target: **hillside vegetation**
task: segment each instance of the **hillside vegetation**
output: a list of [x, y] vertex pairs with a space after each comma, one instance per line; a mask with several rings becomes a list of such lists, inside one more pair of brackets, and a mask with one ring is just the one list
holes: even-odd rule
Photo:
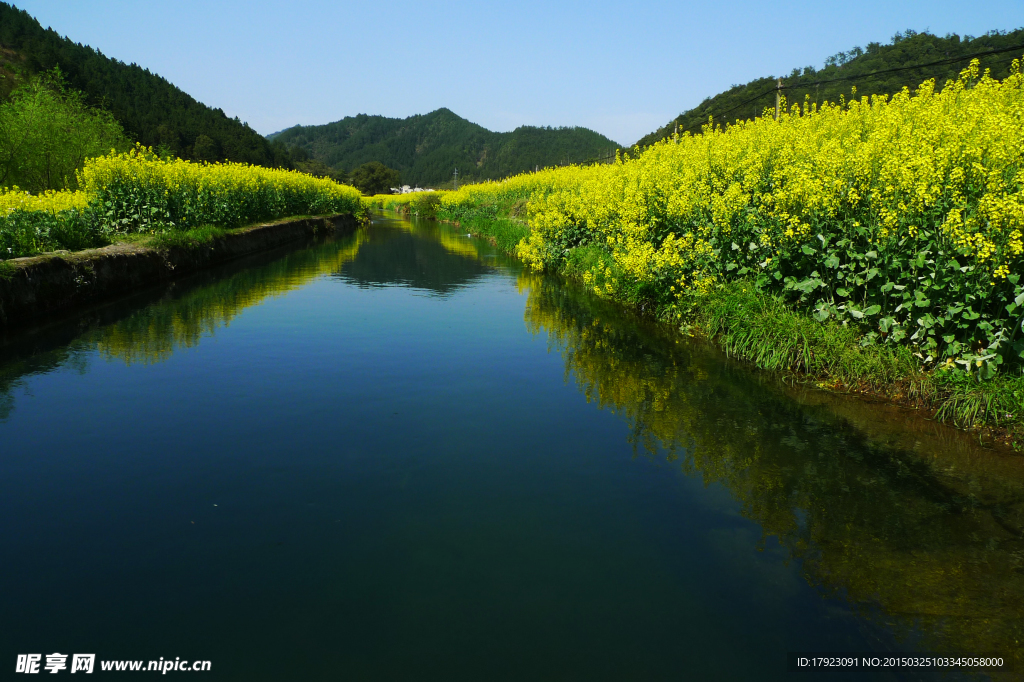
[[87, 103], [109, 111], [131, 139], [186, 159], [214, 161], [225, 160], [272, 166], [291, 166], [290, 158], [283, 148], [275, 146], [246, 124], [196, 100], [163, 78], [135, 64], [127, 64], [107, 57], [97, 50], [74, 42], [50, 29], [44, 29], [30, 14], [0, 1], [0, 89], [0, 96], [7, 98], [16, 87], [29, 81], [31, 77], [58, 68], [69, 87], [84, 94]]
[[[994, 31], [979, 37], [951, 35], [940, 37], [927, 32], [919, 33], [909, 30], [896, 34], [890, 44], [869, 43], [866, 48], [856, 47], [828, 58], [823, 68], [807, 67], [793, 69], [789, 75], [782, 77], [783, 95], [792, 103], [804, 103], [806, 98], [811, 104], [838, 103], [842, 97], [849, 98], [854, 86], [858, 96], [879, 94], [894, 95], [906, 87], [914, 87], [927, 79], [935, 79], [938, 90], [951, 80], [955, 81], [973, 54], [995, 52], [989, 56], [980, 56], [980, 68], [990, 69], [992, 77], [999, 79], [1007, 77], [1013, 58], [1024, 52], [1024, 28], [1010, 32]], [[712, 116], [715, 124], [728, 123], [761, 115], [765, 107], [774, 107], [777, 78], [765, 76], [708, 98], [699, 105], [681, 114], [661, 128], [636, 142], [641, 148], [668, 137], [678, 130], [697, 133]]]
[[[295, 169], [347, 183], [359, 167], [363, 176], [370, 172], [367, 164], [376, 163], [399, 172], [403, 183], [442, 187], [453, 184], [453, 171], [458, 167], [460, 183], [504, 177], [534, 168], [612, 157], [618, 144], [585, 128], [546, 128], [525, 126], [508, 133], [493, 133], [444, 109], [403, 119], [361, 115], [320, 126], [297, 126], [265, 138], [242, 121], [199, 102], [163, 78], [138, 65], [124, 63], [42, 27], [33, 16], [7, 3], [0, 2], [0, 101], [8, 101], [16, 92], [44, 76], [71, 94], [81, 93], [80, 102], [86, 109], [108, 111], [129, 138], [163, 155], [196, 161], [226, 161]], [[372, 193], [380, 183], [370, 183], [363, 189]]]
[[289, 148], [300, 147], [313, 159], [339, 170], [351, 170], [365, 163], [376, 161], [399, 171], [403, 183], [433, 187], [452, 186], [454, 168], [459, 168], [459, 182], [497, 179], [528, 170], [567, 163], [579, 163], [613, 155], [618, 145], [606, 137], [585, 128], [548, 128], [524, 126], [508, 133], [493, 132], [458, 116], [449, 110], [442, 108], [428, 114], [399, 119], [363, 114], [320, 126], [296, 126], [275, 134], [271, 138]]

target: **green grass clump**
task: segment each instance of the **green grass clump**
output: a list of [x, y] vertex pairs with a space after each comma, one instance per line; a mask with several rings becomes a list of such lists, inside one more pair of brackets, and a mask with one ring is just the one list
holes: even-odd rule
[[952, 423], [962, 428], [974, 428], [986, 425], [1005, 428], [1010, 432], [1015, 448], [1020, 449], [1024, 444], [1024, 377], [1020, 374], [1001, 374], [991, 379], [981, 381], [963, 371], [937, 371], [932, 380], [943, 396], [936, 414], [938, 419]]
[[156, 249], [180, 248], [195, 249], [212, 244], [215, 240], [228, 234], [230, 230], [210, 225], [206, 225], [185, 230], [166, 230], [146, 237], [139, 242], [141, 245]]
[[1024, 375], [1020, 372], [1005, 372], [985, 380], [951, 363], [932, 371], [923, 371], [919, 358], [909, 348], [865, 343], [862, 329], [832, 320], [820, 322], [807, 314], [793, 309], [778, 297], [758, 288], [753, 281], [737, 281], [692, 297], [685, 318], [689, 329], [714, 340], [731, 356], [743, 359], [765, 370], [799, 373], [818, 382], [818, 387], [869, 392], [934, 410], [936, 419], [966, 429], [989, 427], [1005, 430], [1008, 442], [1019, 450], [1024, 446]]
[[[600, 275], [608, 269], [616, 267], [609, 252], [597, 245], [590, 244], [572, 249], [567, 255], [561, 273], [572, 279], [583, 280], [586, 275], [596, 272]], [[603, 285], [603, 278], [595, 283], [599, 287]]]
[[460, 227], [470, 233], [492, 239], [497, 247], [507, 253], [514, 253], [516, 245], [529, 234], [529, 227], [522, 222], [514, 219], [500, 218], [491, 220], [479, 218], [472, 218], [460, 223]]
[[362, 205], [367, 208], [394, 212], [404, 215], [415, 215], [426, 218], [436, 218], [443, 192], [425, 191], [420, 192], [401, 194], [391, 194], [377, 195], [362, 198]]
[[788, 306], [780, 298], [762, 290], [750, 281], [737, 281], [692, 297], [686, 319], [704, 335], [716, 339], [727, 353], [754, 362], [757, 366], [768, 370], [801, 372], [816, 378], [826, 378], [849, 385], [867, 385], [875, 390], [921, 373], [912, 353], [907, 347], [881, 346], [861, 343], [862, 334], [860, 329], [832, 320], [821, 322]]
[[441, 197], [440, 193], [434, 192], [413, 193], [409, 204], [412, 212], [420, 217], [431, 218], [436, 217]]

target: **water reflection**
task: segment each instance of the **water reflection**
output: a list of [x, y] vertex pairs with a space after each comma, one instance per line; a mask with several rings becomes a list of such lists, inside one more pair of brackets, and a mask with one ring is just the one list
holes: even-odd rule
[[493, 269], [482, 263], [477, 249], [471, 241], [435, 224], [393, 220], [380, 222], [361, 246], [357, 257], [345, 262], [338, 274], [342, 279], [360, 286], [377, 286], [400, 285], [424, 290], [440, 296], [447, 296]]
[[320, 239], [300, 247], [253, 257], [145, 291], [128, 300], [110, 303], [77, 314], [64, 321], [0, 338], [0, 422], [7, 418], [15, 406], [15, 392], [27, 376], [46, 373], [62, 367], [84, 372], [93, 350], [106, 360], [135, 364], [148, 364], [165, 361], [179, 349], [194, 347], [250, 307], [303, 286], [320, 276], [336, 276], [363, 286], [405, 285], [445, 296], [493, 268], [485, 264], [475, 243], [433, 224], [378, 218], [373, 226], [361, 228], [352, 233]]
[[761, 526], [766, 537], [774, 535], [802, 565], [806, 578], [828, 594], [842, 596], [924, 651], [993, 653], [1014, 658], [1020, 671], [1024, 619], [1024, 457], [980, 449], [968, 436], [897, 410], [816, 392], [788, 390], [777, 381], [762, 380], [699, 343], [682, 343], [657, 328], [632, 319], [582, 292], [549, 278], [520, 275], [520, 286], [529, 290], [525, 318], [530, 331], [547, 334], [551, 348], [563, 354], [567, 380], [574, 381], [587, 400], [620, 414], [630, 423], [634, 448], [650, 457], [664, 459], [709, 482], [722, 482], [743, 505], [743, 513]]
[[[556, 279], [518, 274], [526, 299], [525, 322], [530, 331], [547, 335], [551, 349], [563, 355], [567, 380], [575, 382], [587, 400], [621, 415], [630, 425], [635, 452], [727, 487], [766, 536], [775, 536], [823, 593], [842, 597], [919, 649], [943, 652], [965, 651], [1014, 657], [1019, 670], [1024, 625], [1024, 459], [979, 448], [966, 436], [929, 422], [911, 419], [903, 411], [812, 391], [792, 389], [728, 361], [706, 346], [680, 339]], [[346, 236], [199, 275], [125, 303], [102, 306], [44, 330], [10, 337], [0, 349], [0, 420], [15, 407], [14, 390], [27, 376], [63, 368], [85, 372], [92, 355], [130, 364], [162, 362], [179, 349], [191, 347], [229, 323], [246, 308], [302, 286], [317, 277], [332, 276], [367, 287], [401, 284], [446, 297], [492, 269], [493, 251], [437, 225], [386, 221]]]
[[227, 325], [245, 309], [302, 286], [319, 276], [336, 272], [347, 262], [355, 258], [366, 239], [366, 228], [350, 235], [324, 240], [312, 247], [283, 253], [276, 252], [238, 262], [142, 292], [131, 299], [98, 306], [57, 323], [0, 338], [0, 422], [9, 416], [15, 405], [14, 392], [27, 376], [49, 372], [61, 367], [86, 371], [89, 356], [96, 350], [102, 358], [130, 364], [163, 362], [179, 349], [193, 347], [220, 328]]

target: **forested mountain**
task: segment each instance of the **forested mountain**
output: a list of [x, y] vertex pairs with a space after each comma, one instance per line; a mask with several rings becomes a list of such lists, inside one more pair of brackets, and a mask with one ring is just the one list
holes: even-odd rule
[[460, 181], [494, 179], [530, 169], [568, 162], [582, 162], [612, 155], [619, 145], [594, 131], [579, 127], [551, 128], [524, 126], [507, 133], [492, 132], [443, 108], [427, 114], [401, 119], [363, 114], [320, 126], [296, 126], [269, 136], [290, 148], [297, 146], [308, 152], [312, 158], [336, 169], [349, 170], [366, 162], [377, 161], [400, 171], [402, 183], [438, 187], [451, 184], [454, 169], [458, 168]]
[[[1011, 61], [1024, 55], [1024, 28], [1010, 32], [994, 31], [979, 37], [948, 35], [944, 37], [909, 30], [895, 34], [891, 44], [869, 43], [865, 48], [857, 47], [830, 57], [821, 70], [810, 66], [795, 69], [782, 79], [783, 93], [790, 103], [803, 103], [806, 96], [813, 103], [838, 102], [840, 95], [850, 99], [852, 88], [856, 87], [856, 96], [898, 93], [905, 85], [912, 90], [928, 78], [935, 78], [939, 89], [949, 78], [954, 78], [967, 66], [971, 55], [990, 53], [980, 58], [982, 68], [991, 68], [992, 77], [1002, 78], [1007, 75]], [[765, 107], [774, 107], [777, 77], [763, 77], [706, 99], [698, 106], [681, 114], [663, 127], [635, 143], [642, 147], [673, 134], [675, 130], [697, 132], [712, 116], [716, 125], [761, 115]]]
[[0, 2], [0, 95], [6, 97], [12, 89], [37, 73], [59, 68], [69, 86], [84, 93], [89, 103], [109, 110], [131, 138], [148, 146], [159, 147], [184, 158], [212, 160], [226, 159], [264, 165], [290, 165], [290, 158], [283, 148], [273, 145], [246, 124], [226, 116], [223, 111], [202, 104], [163, 78], [135, 64], [127, 64], [107, 57], [97, 50], [74, 42], [41, 25], [25, 11]]

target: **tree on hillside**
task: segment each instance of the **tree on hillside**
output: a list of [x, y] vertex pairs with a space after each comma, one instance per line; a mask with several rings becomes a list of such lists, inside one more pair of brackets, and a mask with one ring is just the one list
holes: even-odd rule
[[561, 128], [523, 126], [510, 132], [494, 132], [460, 117], [445, 108], [430, 113], [401, 119], [361, 114], [320, 126], [293, 126], [274, 135], [271, 145], [283, 153], [288, 153], [296, 164], [306, 160], [303, 155], [337, 169], [351, 169], [370, 161], [377, 161], [400, 172], [403, 183], [437, 188], [452, 185], [454, 168], [458, 168], [460, 182], [502, 178], [519, 172], [563, 164], [613, 159], [618, 144], [598, 133], [581, 127]]
[[[827, 58], [823, 69], [810, 66], [793, 69], [789, 75], [781, 77], [782, 93], [789, 104], [821, 105], [826, 102], [837, 103], [842, 98], [849, 100], [856, 86], [856, 98], [873, 95], [892, 95], [907, 87], [914, 91], [926, 79], [935, 79], [938, 90], [951, 80], [955, 81], [972, 56], [979, 55], [981, 70], [990, 69], [992, 78], [1001, 79], [1008, 75], [1013, 59], [1021, 56], [1021, 45], [1024, 41], [1024, 28], [1013, 31], [992, 31], [980, 37], [950, 35], [940, 37], [927, 32], [908, 30], [894, 34], [891, 44], [868, 43], [866, 48], [856, 47]], [[765, 76], [708, 98], [696, 107], [681, 114], [663, 127], [638, 141], [637, 145], [645, 147], [680, 131], [698, 134], [711, 116], [718, 125], [761, 116], [767, 109], [770, 115], [774, 108], [778, 78]]]
[[77, 187], [76, 171], [82, 168], [87, 158], [127, 149], [131, 144], [120, 125], [109, 112], [88, 106], [80, 93], [66, 86], [58, 69], [35, 77], [11, 93], [11, 98], [0, 106], [0, 186], [15, 186], [36, 193], [48, 190], [73, 189]]
[[[82, 92], [86, 103], [109, 110], [133, 140], [182, 158], [200, 159], [194, 148], [202, 135], [215, 142], [216, 158], [261, 165], [290, 167], [287, 154], [279, 154], [266, 139], [237, 118], [230, 118], [221, 110], [204, 105], [163, 78], [136, 64], [128, 64], [106, 57], [99, 51], [61, 36], [51, 29], [45, 29], [28, 13], [5, 2], [0, 2], [0, 76], [0, 97], [4, 97], [13, 85], [23, 84], [33, 75], [59, 67], [64, 75], [68, 86]], [[208, 153], [211, 148], [200, 143], [200, 153]]]
[[219, 146], [216, 141], [204, 134], [199, 134], [194, 143], [192, 156], [195, 160], [212, 162], [220, 160], [221, 156]]
[[389, 168], [377, 161], [371, 161], [360, 166], [353, 170], [350, 176], [350, 181], [352, 185], [367, 195], [386, 193], [399, 182], [399, 171]]
[[350, 184], [349, 177], [347, 173], [342, 169], [334, 168], [330, 167], [318, 160], [312, 159], [301, 161], [294, 161], [293, 165], [296, 170], [317, 177], [322, 177], [329, 178], [341, 184]]

